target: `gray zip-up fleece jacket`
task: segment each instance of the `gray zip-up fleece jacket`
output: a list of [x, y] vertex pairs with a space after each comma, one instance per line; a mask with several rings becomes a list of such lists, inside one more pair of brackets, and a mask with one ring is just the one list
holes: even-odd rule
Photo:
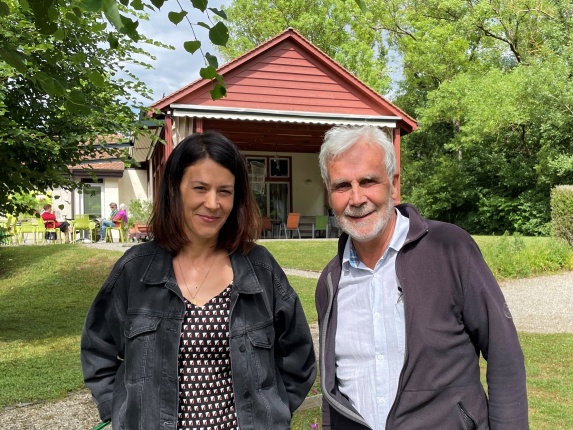
[[[524, 359], [512, 318], [501, 290], [470, 235], [455, 225], [423, 219], [412, 205], [403, 204], [396, 207], [411, 222], [407, 238], [396, 259], [396, 273], [402, 289], [405, 310], [406, 354], [399, 381], [398, 391], [387, 420], [386, 429], [507, 430], [528, 430], [528, 410]], [[318, 313], [320, 338], [320, 370], [323, 395], [323, 429], [342, 430], [361, 430], [370, 428], [338, 389], [336, 375], [335, 350], [335, 336], [337, 324], [337, 294], [341, 271], [342, 255], [348, 236], [344, 234], [339, 240], [338, 254], [321, 273], [316, 292], [316, 305]], [[487, 361], [488, 395], [484, 390], [480, 381], [479, 357], [481, 353]]]

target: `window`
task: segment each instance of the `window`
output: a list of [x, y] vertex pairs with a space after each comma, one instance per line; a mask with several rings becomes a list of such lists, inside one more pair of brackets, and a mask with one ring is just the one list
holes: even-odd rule
[[270, 164], [270, 177], [275, 178], [286, 178], [290, 177], [290, 171], [289, 166], [290, 168], [289, 158], [280, 158], [276, 157], [269, 160]]

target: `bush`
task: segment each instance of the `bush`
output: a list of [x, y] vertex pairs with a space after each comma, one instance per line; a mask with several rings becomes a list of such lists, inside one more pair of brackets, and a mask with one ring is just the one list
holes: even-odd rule
[[563, 240], [573, 247], [573, 186], [569, 185], [563, 185], [552, 188], [551, 195], [551, 204], [552, 226], [553, 234], [555, 237]]
[[136, 224], [147, 225], [150, 219], [152, 212], [153, 207], [152, 203], [144, 199], [133, 199], [129, 202], [128, 217], [128, 221], [129, 227], [133, 227]]
[[10, 244], [10, 238], [11, 236], [9, 228], [2, 226], [0, 226], [0, 244]]

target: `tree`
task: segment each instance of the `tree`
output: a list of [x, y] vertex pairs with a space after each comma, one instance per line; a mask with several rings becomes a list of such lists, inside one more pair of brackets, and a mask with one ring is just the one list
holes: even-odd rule
[[571, 76], [573, 9], [569, 1], [541, 1], [534, 3], [518, 0], [511, 2], [437, 0], [429, 2], [409, 1], [378, 2], [378, 22], [391, 35], [390, 44], [402, 53], [404, 61], [404, 78], [398, 103], [421, 122], [421, 128], [403, 141], [403, 190], [406, 199], [418, 205], [424, 214], [439, 219], [452, 221], [475, 233], [519, 232], [525, 234], [546, 234], [549, 230], [549, 198], [552, 185], [573, 182], [572, 160], [573, 88]]
[[[10, 3], [10, 12], [0, 14], [0, 165], [0, 211], [12, 213], [26, 212], [27, 207], [19, 200], [10, 197], [14, 195], [60, 187], [73, 189], [79, 186], [71, 176], [67, 166], [76, 165], [102, 151], [111, 152], [101, 146], [105, 136], [136, 132], [133, 110], [133, 93], [146, 94], [145, 86], [134, 77], [126, 78], [117, 77], [120, 72], [127, 73], [126, 64], [133, 60], [133, 55], [144, 53], [125, 36], [117, 32], [105, 32], [106, 25], [90, 13], [81, 13], [72, 7], [60, 7], [58, 26], [53, 35], [47, 36], [36, 31], [34, 12], [23, 3]], [[106, 42], [112, 39], [122, 41], [113, 49], [105, 49]]]
[[[133, 112], [146, 107], [136, 105], [136, 94], [149, 99], [147, 87], [129, 72], [129, 64], [140, 64], [149, 67], [140, 57], [148, 55], [137, 43], [149, 43], [166, 46], [148, 39], [137, 31], [139, 20], [147, 17], [143, 10], [160, 8], [165, 0], [152, 0], [151, 4], [137, 0], [116, 2], [115, 0], [0, 0], [0, 137], [2, 169], [0, 175], [0, 212], [24, 212], [28, 209], [23, 201], [15, 196], [58, 187], [72, 190], [83, 186], [71, 177], [68, 167], [97, 156], [103, 151], [122, 158], [124, 153], [112, 150], [102, 145], [109, 136], [129, 135], [146, 131], [139, 127]], [[206, 64], [201, 71], [202, 76], [214, 81], [213, 98], [224, 97], [225, 87], [221, 77], [216, 73], [217, 58], [205, 52]], [[208, 29], [212, 43], [225, 44], [228, 37], [224, 23], [209, 25], [202, 22], [197, 24]], [[207, 9], [207, 0], [193, 0], [192, 6], [202, 11], [209, 19], [209, 12], [225, 17], [224, 13], [212, 8]], [[186, 10], [178, 13], [170, 13], [169, 18], [175, 25], [185, 18]], [[200, 41], [185, 41], [185, 47], [190, 53], [200, 48]]]

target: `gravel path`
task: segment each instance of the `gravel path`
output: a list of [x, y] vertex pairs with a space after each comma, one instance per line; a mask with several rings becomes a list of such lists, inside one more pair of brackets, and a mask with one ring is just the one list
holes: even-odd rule
[[[573, 271], [557, 275], [503, 282], [501, 285], [518, 330], [525, 332], [550, 333], [573, 333]], [[96, 409], [87, 390], [71, 393], [66, 399], [59, 402], [17, 406], [0, 411], [0, 428], [4, 430], [79, 430], [90, 429], [99, 422]], [[285, 269], [286, 274], [318, 279], [319, 273], [289, 269]], [[125, 245], [117, 244], [94, 244], [85, 246], [95, 246], [106, 249], [125, 250]], [[318, 332], [316, 325], [312, 325], [311, 330], [316, 339]]]

